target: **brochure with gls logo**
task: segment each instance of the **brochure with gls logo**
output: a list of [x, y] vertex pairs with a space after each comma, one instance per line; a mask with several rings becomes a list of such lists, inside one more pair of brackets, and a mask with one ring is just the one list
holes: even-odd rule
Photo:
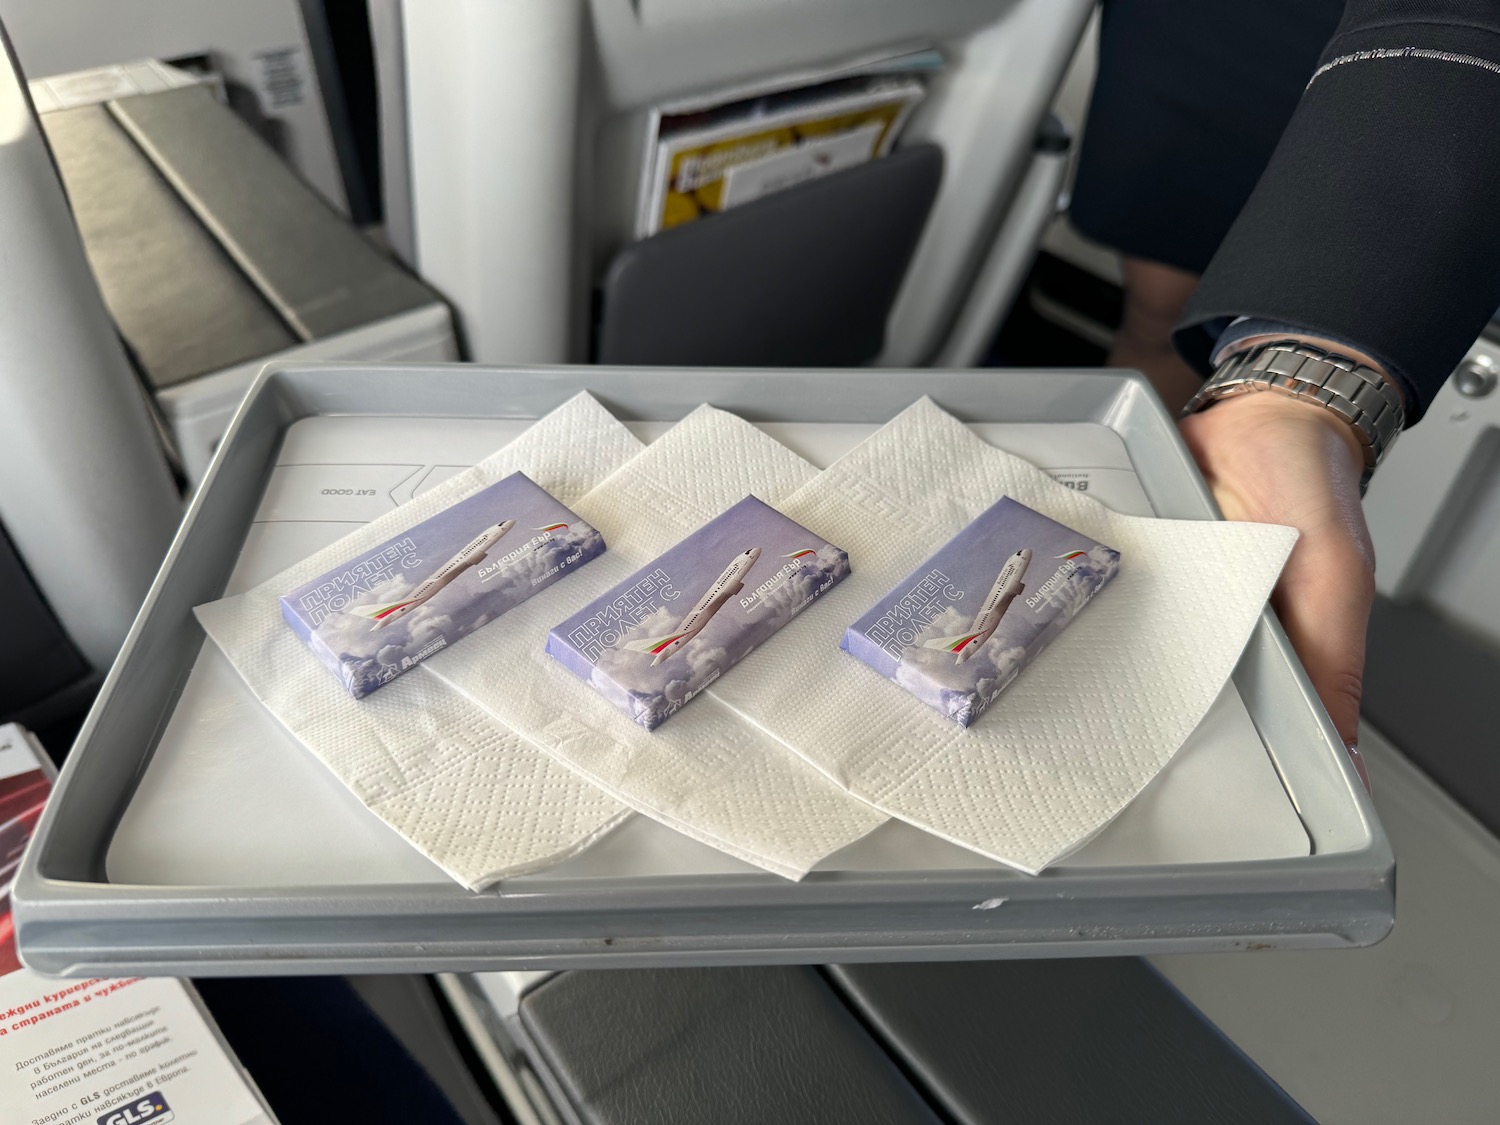
[[13, 724], [0, 726], [0, 975], [0, 1121], [8, 1125], [156, 1125], [174, 1121], [194, 1125], [276, 1125], [273, 1117], [218, 1034], [188, 982], [167, 978], [56, 980], [33, 974], [16, 957], [9, 891], [23, 851], [40, 815], [53, 779], [50, 762], [28, 733]]

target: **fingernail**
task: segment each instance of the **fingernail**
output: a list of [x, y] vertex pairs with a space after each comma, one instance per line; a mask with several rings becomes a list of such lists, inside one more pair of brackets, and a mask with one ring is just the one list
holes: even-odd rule
[[1373, 793], [1366, 765], [1356, 742], [1346, 743], [1346, 749], [1359, 776], [1367, 792], [1373, 796]]

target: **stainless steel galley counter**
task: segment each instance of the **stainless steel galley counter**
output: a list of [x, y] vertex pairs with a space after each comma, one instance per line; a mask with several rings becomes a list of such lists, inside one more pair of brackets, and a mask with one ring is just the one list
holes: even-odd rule
[[255, 583], [517, 436], [534, 419], [586, 388], [647, 441], [705, 400], [745, 417], [817, 464], [825, 464], [925, 393], [990, 439], [1126, 512], [1210, 519], [1213, 508], [1172, 423], [1138, 376], [1110, 371], [706, 371], [596, 368], [506, 369], [309, 364], [268, 367], [244, 404], [65, 768], [13, 890], [21, 954], [34, 969], [66, 975], [328, 973], [1013, 957], [1352, 946], [1376, 942], [1392, 925], [1394, 858], [1370, 804], [1271, 614], [1265, 614], [1224, 697], [1159, 779], [1094, 841], [1040, 877], [1026, 877], [899, 823], [887, 824], [795, 883], [756, 870], [637, 815], [572, 861], [476, 895], [456, 886], [366, 810], [264, 710], [195, 623], [191, 607]]

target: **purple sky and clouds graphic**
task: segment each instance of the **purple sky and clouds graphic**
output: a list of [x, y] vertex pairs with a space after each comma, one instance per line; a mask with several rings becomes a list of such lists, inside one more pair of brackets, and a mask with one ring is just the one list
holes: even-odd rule
[[[707, 524], [551, 631], [547, 650], [642, 726], [652, 730], [697, 693], [770, 637], [814, 599], [850, 572], [847, 554], [751, 496]], [[653, 666], [652, 655], [623, 647], [632, 640], [670, 636], [697, 602], [738, 556], [757, 546], [763, 552], [743, 578], [743, 587], [713, 616], [699, 634], [661, 663]], [[609, 608], [623, 601], [636, 601], [627, 621]], [[650, 595], [631, 595], [644, 585], [650, 587]], [[649, 579], [660, 571], [669, 583]]]
[[[341, 567], [307, 583], [282, 598], [283, 615], [319, 658], [337, 674], [356, 697], [366, 695], [438, 649], [451, 645], [603, 552], [603, 536], [519, 472], [471, 495]], [[487, 551], [485, 557], [404, 616], [376, 629], [370, 619], [349, 611], [357, 606], [398, 603], [486, 529], [512, 519], [516, 525]]]
[[[842, 647], [953, 721], [968, 727], [1119, 570], [1120, 553], [1006, 498], [979, 515], [855, 623], [846, 634]], [[951, 652], [924, 647], [924, 642], [963, 634], [970, 629], [1007, 559], [1025, 547], [1034, 553], [1020, 594], [1015, 598], [992, 636], [962, 665]], [[1057, 575], [1043, 597], [1036, 596]]]

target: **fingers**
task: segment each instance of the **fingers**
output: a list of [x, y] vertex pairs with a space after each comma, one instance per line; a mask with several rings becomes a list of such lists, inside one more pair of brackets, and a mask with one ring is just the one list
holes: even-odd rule
[[1295, 526], [1301, 534], [1272, 600], [1293, 645], [1368, 789], [1363, 762], [1353, 748], [1359, 736], [1359, 705], [1365, 670], [1365, 633], [1374, 601], [1374, 552], [1359, 499], [1359, 481], [1365, 460], [1350, 430], [1337, 416], [1310, 405], [1273, 395], [1252, 395], [1226, 401], [1182, 423], [1182, 432], [1226, 517]]
[[[1346, 536], [1313, 533], [1302, 538], [1294, 552], [1273, 599], [1279, 618], [1346, 747], [1357, 744], [1367, 625], [1375, 590], [1368, 562]], [[1363, 762], [1355, 754], [1355, 763], [1364, 778]]]
[[[1284, 627], [1334, 725], [1348, 747], [1357, 741], [1367, 623], [1374, 596], [1374, 557], [1358, 494], [1364, 456], [1350, 428], [1337, 416], [1308, 403], [1270, 394], [1228, 399], [1183, 421], [1182, 432], [1226, 518], [1291, 525], [1301, 534], [1272, 600]], [[1351, 751], [1356, 768], [1364, 778], [1363, 762]]]

